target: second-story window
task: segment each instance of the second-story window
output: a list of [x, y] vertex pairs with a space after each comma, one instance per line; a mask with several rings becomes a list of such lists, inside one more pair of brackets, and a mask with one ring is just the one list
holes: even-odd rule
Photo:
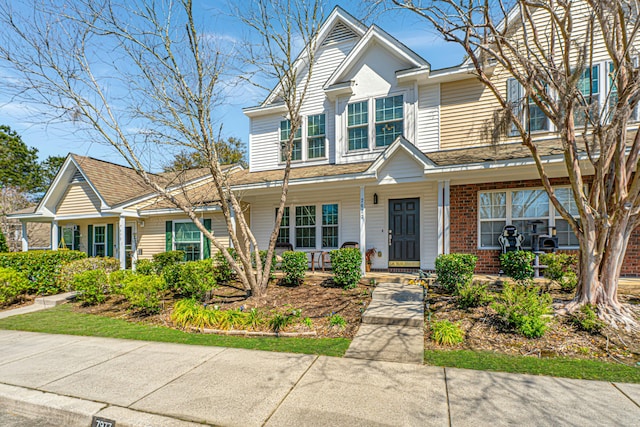
[[307, 120], [307, 135], [308, 157], [309, 159], [322, 158], [326, 156], [325, 151], [325, 114], [310, 115]]
[[596, 121], [598, 116], [599, 108], [600, 81], [599, 77], [599, 65], [595, 65], [584, 70], [577, 84], [577, 87], [585, 101], [581, 101], [576, 111], [574, 118], [576, 126], [584, 126], [588, 116], [591, 121]]
[[384, 147], [389, 145], [399, 136], [403, 134], [403, 95], [399, 95], [377, 99], [375, 101], [375, 140], [376, 147]]
[[348, 147], [349, 151], [367, 149], [368, 147], [368, 102], [365, 101], [353, 103], [348, 105]]
[[[291, 131], [291, 120], [284, 120], [280, 122], [280, 134], [281, 156], [281, 161], [285, 162], [286, 158], [286, 152], [284, 148], [288, 142]], [[302, 137], [301, 126], [296, 131], [293, 143], [291, 157], [291, 161], [298, 161], [302, 160]]]

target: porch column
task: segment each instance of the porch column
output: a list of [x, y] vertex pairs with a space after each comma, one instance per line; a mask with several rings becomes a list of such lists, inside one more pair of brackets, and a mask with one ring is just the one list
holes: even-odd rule
[[51, 232], [51, 250], [58, 250], [59, 240], [58, 238], [59, 234], [59, 230], [58, 221], [53, 220], [55, 221], [52, 221]]
[[[229, 206], [230, 216], [232, 228], [232, 232], [237, 238], [236, 227], [236, 220], [235, 211], [233, 208], [233, 206]], [[234, 247], [232, 238], [229, 235], [229, 247], [232, 248]]]
[[450, 250], [450, 181], [446, 180], [438, 182], [438, 254], [448, 254]]
[[365, 186], [361, 184], [360, 189], [360, 240], [359, 238], [360, 251], [362, 256], [361, 267], [362, 275], [365, 276], [366, 272], [365, 264], [366, 262], [365, 258], [366, 248], [366, 219], [365, 196]]
[[118, 257], [120, 261], [120, 267], [122, 270], [126, 269], [126, 247], [125, 249], [126, 219], [123, 215], [119, 217], [118, 232]]
[[28, 240], [28, 234], [27, 225], [26, 221], [21, 223], [22, 229], [21, 241], [22, 243], [22, 251], [26, 253], [29, 249]]

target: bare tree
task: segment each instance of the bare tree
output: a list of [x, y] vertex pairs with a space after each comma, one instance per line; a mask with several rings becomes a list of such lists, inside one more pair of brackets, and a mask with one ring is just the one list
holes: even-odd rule
[[[614, 324], [637, 327], [631, 310], [620, 303], [617, 295], [620, 272], [630, 235], [640, 222], [640, 174], [636, 173], [640, 144], [640, 133], [629, 127], [630, 118], [640, 99], [640, 74], [637, 67], [639, 18], [637, 1], [600, 0], [568, 1], [563, 0], [494, 2], [488, 0], [470, 1], [456, 0], [412, 1], [392, 0], [395, 5], [408, 9], [422, 16], [447, 40], [463, 47], [468, 57], [466, 62], [497, 100], [498, 117], [529, 149], [545, 189], [555, 208], [570, 225], [579, 240], [580, 250], [579, 281], [575, 298], [566, 308], [571, 311], [586, 303], [596, 304], [602, 317]], [[557, 197], [526, 118], [533, 103], [553, 124], [563, 151], [564, 163], [578, 211], [575, 218]], [[612, 90], [597, 97], [591, 91], [591, 69], [596, 62], [608, 64]], [[516, 80], [522, 89], [517, 99], [505, 91], [505, 76]]]
[[[148, 187], [185, 212], [212, 245], [220, 251], [236, 272], [249, 295], [261, 295], [266, 291], [271, 263], [271, 254], [264, 265], [257, 256], [254, 269], [251, 253], [258, 250], [258, 245], [244, 216], [241, 200], [231, 189], [230, 169], [221, 167], [215, 141], [220, 140], [220, 124], [216, 117], [216, 109], [224, 99], [224, 74], [227, 57], [216, 43], [217, 38], [204, 31], [194, 15], [192, 0], [128, 0], [73, 0], [66, 1], [34, 0], [28, 5], [5, 1], [0, 6], [0, 63], [11, 77], [8, 88], [16, 98], [46, 107], [53, 120], [71, 122], [75, 128], [84, 130], [91, 139], [114, 147]], [[156, 153], [171, 149], [197, 151], [208, 161], [213, 183], [237, 258], [232, 257], [218, 236], [206, 229], [196, 213], [197, 206], [146, 171], [143, 159], [154, 149]], [[268, 251], [270, 255], [275, 245], [273, 238]], [[288, 36], [292, 42], [295, 35], [292, 31]], [[291, 20], [306, 15], [292, 15]], [[277, 235], [278, 222], [272, 234]], [[285, 80], [281, 85], [289, 90]], [[284, 187], [282, 201], [287, 196]]]

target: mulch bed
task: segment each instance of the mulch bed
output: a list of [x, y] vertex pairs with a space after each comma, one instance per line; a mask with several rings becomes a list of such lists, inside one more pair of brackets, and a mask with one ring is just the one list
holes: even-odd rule
[[[281, 285], [276, 281], [271, 281], [266, 296], [247, 298], [240, 284], [233, 283], [216, 288], [206, 303], [217, 306], [222, 310], [242, 308], [243, 310], [258, 309], [267, 316], [274, 312], [289, 313], [293, 310], [301, 310], [300, 318], [310, 317], [313, 323], [312, 330], [316, 332], [316, 337], [338, 337], [353, 338], [359, 326], [362, 314], [369, 304], [373, 287], [364, 278], [355, 289], [345, 290], [334, 285], [330, 279], [310, 276], [301, 286], [291, 287]], [[175, 327], [170, 320], [171, 307], [179, 299], [167, 294], [163, 302], [164, 307], [160, 314], [152, 315], [137, 314], [121, 296], [110, 296], [105, 303], [95, 306], [83, 306], [78, 303], [74, 304], [74, 309], [79, 312], [101, 315], [149, 324]], [[346, 320], [346, 327], [329, 326], [329, 316], [333, 314], [338, 314]], [[293, 325], [283, 330], [287, 332], [308, 332], [309, 328], [302, 325]], [[265, 324], [264, 330], [268, 330]]]
[[[429, 338], [430, 332], [427, 325], [425, 336], [425, 349], [462, 349], [478, 351], [489, 351], [514, 355], [529, 355], [541, 357], [566, 357], [607, 361], [616, 361], [630, 365], [640, 362], [640, 335], [606, 327], [600, 334], [592, 334], [580, 330], [568, 322], [566, 316], [554, 315], [544, 336], [536, 339], [529, 339], [513, 331], [509, 330], [491, 307], [482, 307], [465, 310], [457, 307], [455, 297], [445, 293], [436, 287], [431, 287], [428, 296], [431, 320], [448, 320], [459, 323], [466, 334], [464, 343], [454, 346], [440, 346]], [[571, 300], [573, 295], [550, 289], [554, 306], [559, 306]], [[621, 302], [638, 303], [638, 296], [620, 295]], [[490, 289], [495, 292], [501, 288], [495, 286]]]
[[19, 300], [12, 303], [13, 304], [0, 305], [0, 312], [3, 311], [10, 310], [26, 306], [33, 305], [34, 301], [39, 295], [21, 295]]

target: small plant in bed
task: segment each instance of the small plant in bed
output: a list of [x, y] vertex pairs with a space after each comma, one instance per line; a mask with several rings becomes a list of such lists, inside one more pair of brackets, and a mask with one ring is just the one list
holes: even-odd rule
[[459, 323], [453, 323], [448, 320], [442, 320], [440, 321], [433, 321], [431, 324], [431, 338], [438, 344], [451, 346], [464, 342], [464, 332], [461, 328]]

